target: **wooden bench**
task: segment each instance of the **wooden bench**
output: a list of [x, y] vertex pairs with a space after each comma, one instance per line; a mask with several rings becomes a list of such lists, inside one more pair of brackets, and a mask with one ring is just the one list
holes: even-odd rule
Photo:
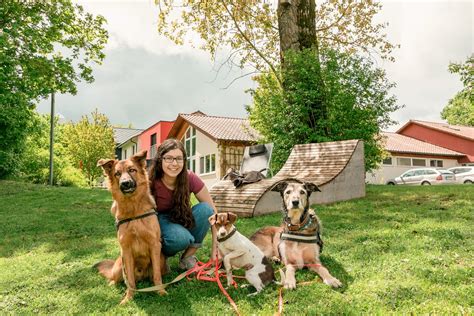
[[281, 200], [279, 193], [271, 191], [272, 187], [280, 181], [291, 180], [315, 183], [322, 192], [316, 192], [311, 195], [310, 203], [329, 203], [357, 198], [365, 196], [365, 174], [363, 141], [358, 140], [341, 141], [295, 145], [283, 167], [274, 177], [236, 188], [230, 180], [223, 180], [218, 182], [211, 188], [210, 193], [219, 212], [231, 211], [242, 217], [250, 217], [279, 211], [281, 207]]

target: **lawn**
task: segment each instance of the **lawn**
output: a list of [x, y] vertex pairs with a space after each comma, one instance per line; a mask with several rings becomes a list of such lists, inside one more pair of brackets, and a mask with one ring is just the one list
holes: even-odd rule
[[[393, 186], [368, 186], [366, 198], [317, 207], [317, 211], [323, 222], [323, 237], [325, 244], [322, 261], [333, 275], [343, 282], [343, 288], [334, 290], [320, 282], [300, 286], [294, 291], [284, 291], [284, 313], [288, 315], [317, 314], [406, 313], [427, 314], [472, 314], [474, 303], [474, 262], [473, 249], [474, 185], [413, 187]], [[155, 293], [137, 294], [133, 301], [123, 306], [118, 306], [126, 286], [111, 287], [91, 266], [104, 258], [116, 258], [118, 251], [113, 220], [109, 211], [111, 200], [109, 192], [97, 189], [55, 188], [0, 180], [0, 312], [11, 314], [155, 314], [159, 315], [180, 314], [232, 314], [233, 310], [215, 283], [184, 280], [168, 288], [168, 296], [161, 297]], [[276, 312], [279, 286], [271, 285], [257, 296], [247, 297], [252, 288], [232, 289], [228, 292], [238, 306], [242, 315], [271, 315]], [[260, 227], [279, 224], [281, 217], [277, 214], [251, 219], [239, 219], [236, 227], [247, 237]], [[297, 272], [298, 281], [320, 281], [316, 275], [306, 270]], [[210, 241], [206, 237], [205, 248], [199, 252], [201, 260], [208, 260]], [[173, 273], [165, 277], [166, 283], [176, 276], [177, 258], [171, 258]], [[141, 282], [140, 287], [151, 285]]]

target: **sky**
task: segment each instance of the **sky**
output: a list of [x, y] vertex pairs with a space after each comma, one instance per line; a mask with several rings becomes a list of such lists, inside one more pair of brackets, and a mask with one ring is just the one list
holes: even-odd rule
[[[218, 71], [207, 53], [189, 46], [178, 46], [158, 34], [156, 30], [158, 11], [153, 0], [83, 0], [78, 2], [90, 13], [103, 15], [108, 21], [109, 40], [105, 51], [106, 57], [103, 64], [93, 67], [95, 80], [92, 84], [79, 83], [77, 95], [56, 95], [55, 111], [66, 120], [77, 121], [97, 108], [99, 112], [107, 115], [113, 125], [130, 126], [145, 129], [161, 120], [174, 120], [179, 113], [189, 113], [199, 110], [211, 116], [247, 117], [245, 106], [251, 104], [251, 97], [245, 90], [257, 87], [250, 77], [239, 79], [227, 88], [230, 82], [245, 72], [238, 69]], [[391, 114], [391, 118], [399, 123], [386, 129], [393, 132], [411, 119], [441, 122], [440, 112], [452, 97], [463, 87], [457, 75], [448, 73], [449, 62], [463, 62], [474, 50], [473, 2], [466, 0], [382, 0], [383, 7], [376, 20], [390, 23], [386, 30], [388, 40], [402, 47], [394, 51], [395, 63], [379, 61], [377, 65], [386, 70], [388, 79], [398, 85], [390, 91], [404, 107]], [[45, 99], [38, 104], [37, 110], [42, 113], [50, 113], [50, 99]]]

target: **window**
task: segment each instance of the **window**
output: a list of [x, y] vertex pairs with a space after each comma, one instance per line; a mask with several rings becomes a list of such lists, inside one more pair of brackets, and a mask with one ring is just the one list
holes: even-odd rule
[[201, 174], [205, 174], [215, 172], [215, 154], [211, 154], [200, 158], [200, 172]]
[[182, 141], [185, 147], [186, 153], [188, 158], [187, 162], [187, 166], [188, 170], [190, 170], [194, 172], [196, 172], [196, 131], [194, 127], [190, 126], [186, 131], [185, 135], [183, 136]]
[[459, 174], [466, 173], [471, 171], [471, 168], [457, 168], [453, 169], [448, 169], [451, 171], [455, 174]]
[[156, 155], [157, 148], [156, 143], [156, 133], [155, 133], [150, 136], [150, 151], [149, 149], [150, 154], [149, 156], [150, 158], [154, 158]]
[[411, 177], [415, 175], [415, 172], [413, 171], [408, 171], [410, 172], [406, 172], [406, 173], [401, 176], [403, 177]]
[[127, 155], [127, 149], [125, 149], [124, 152], [124, 158], [122, 159], [127, 159], [128, 158]]
[[413, 158], [412, 161], [413, 166], [426, 166], [426, 160], [424, 159], [417, 159]]
[[392, 157], [388, 157], [383, 160], [383, 165], [392, 165]]
[[425, 175], [426, 171], [425, 173], [425, 170], [421, 169], [423, 170], [416, 170], [414, 174], [416, 176]]
[[397, 158], [397, 165], [404, 166], [411, 166], [411, 158]]
[[443, 167], [443, 160], [430, 160], [430, 166], [433, 167]]

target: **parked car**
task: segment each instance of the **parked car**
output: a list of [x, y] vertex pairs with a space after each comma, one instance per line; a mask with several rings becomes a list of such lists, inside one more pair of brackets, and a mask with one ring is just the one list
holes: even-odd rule
[[452, 172], [456, 175], [456, 178], [457, 182], [467, 184], [473, 184], [474, 182], [474, 166], [461, 166], [457, 167], [449, 168], [448, 170]]
[[419, 185], [452, 184], [456, 183], [456, 177], [454, 173], [450, 171], [444, 169], [430, 168], [418, 168], [408, 170], [398, 177], [388, 180], [387, 183], [389, 185], [401, 184], [412, 185]]

